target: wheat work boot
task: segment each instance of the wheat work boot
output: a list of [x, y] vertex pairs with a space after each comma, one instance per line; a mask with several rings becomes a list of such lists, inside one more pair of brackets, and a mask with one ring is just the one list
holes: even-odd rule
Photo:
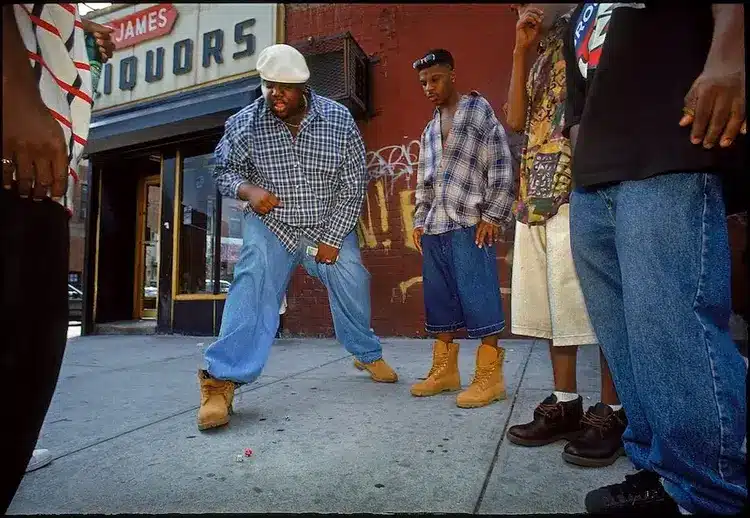
[[204, 430], [219, 427], [225, 425], [229, 422], [229, 417], [232, 412], [232, 406], [235, 387], [234, 383], [230, 381], [220, 380], [212, 378], [206, 370], [200, 370], [198, 375], [200, 387], [201, 399], [200, 407], [198, 413], [197, 420], [198, 430]]
[[505, 399], [506, 395], [502, 370], [505, 350], [500, 347], [495, 347], [481, 343], [477, 351], [475, 376], [470, 386], [464, 391], [458, 394], [456, 402], [460, 408], [475, 408], [485, 406], [497, 400]]
[[385, 383], [393, 383], [398, 381], [398, 376], [394, 370], [382, 359], [366, 364], [355, 359], [354, 364], [355, 368], [361, 371], [366, 370], [370, 375], [373, 381]]
[[411, 386], [411, 395], [418, 397], [424, 397], [436, 395], [443, 392], [460, 390], [461, 387], [460, 376], [458, 368], [458, 359], [459, 345], [455, 343], [451, 343], [447, 344], [437, 339], [433, 346], [433, 359], [432, 366], [426, 379]]

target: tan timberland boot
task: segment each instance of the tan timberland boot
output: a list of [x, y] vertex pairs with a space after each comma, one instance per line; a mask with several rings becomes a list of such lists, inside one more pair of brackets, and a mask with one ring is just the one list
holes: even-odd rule
[[432, 366], [426, 379], [411, 386], [411, 395], [418, 397], [423, 397], [432, 396], [447, 391], [451, 391], [460, 390], [461, 386], [459, 369], [458, 368], [458, 359], [459, 345], [455, 343], [451, 343], [447, 344], [437, 339], [433, 346], [433, 359]]
[[212, 378], [206, 370], [200, 370], [198, 375], [201, 395], [201, 402], [197, 418], [198, 430], [204, 430], [222, 426], [228, 424], [230, 414], [232, 414], [232, 406], [235, 387], [234, 383], [230, 381], [220, 380]]
[[365, 370], [369, 373], [372, 380], [376, 382], [387, 383], [393, 383], [398, 381], [398, 375], [382, 358], [373, 362], [365, 364], [355, 359], [354, 362], [354, 367], [361, 371]]
[[475, 376], [470, 386], [464, 391], [457, 395], [457, 406], [464, 408], [472, 408], [483, 407], [497, 400], [505, 399], [506, 395], [502, 369], [505, 351], [502, 347], [495, 347], [481, 343], [477, 351]]

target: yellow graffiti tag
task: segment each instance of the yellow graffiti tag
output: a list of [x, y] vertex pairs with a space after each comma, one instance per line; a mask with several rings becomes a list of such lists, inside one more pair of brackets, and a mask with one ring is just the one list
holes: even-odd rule
[[415, 190], [405, 190], [400, 193], [400, 208], [404, 241], [406, 247], [416, 251], [417, 250], [412, 238], [413, 228], [413, 220], [415, 205], [414, 198]]
[[415, 285], [422, 282], [422, 276], [417, 276], [399, 283], [399, 288], [401, 293], [402, 299], [402, 303], [406, 303], [407, 294], [408, 290]]

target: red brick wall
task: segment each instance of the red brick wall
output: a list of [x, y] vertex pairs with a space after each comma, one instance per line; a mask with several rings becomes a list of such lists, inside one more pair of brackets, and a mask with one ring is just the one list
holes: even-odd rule
[[[431, 48], [447, 48], [456, 60], [457, 85], [461, 91], [477, 90], [489, 100], [500, 119], [509, 81], [515, 20], [507, 5], [343, 4], [286, 4], [286, 35], [289, 42], [350, 31], [365, 52], [380, 60], [373, 67], [373, 99], [376, 116], [359, 124], [368, 152], [368, 166], [372, 179], [358, 229], [364, 262], [371, 274], [373, 328], [381, 336], [424, 336], [424, 315], [421, 282], [421, 258], [411, 244], [411, 223], [420, 135], [433, 110], [422, 92], [411, 63]], [[294, 334], [331, 336], [333, 329], [326, 293], [318, 281], [296, 272], [290, 287], [285, 327]], [[498, 245], [498, 260], [506, 319], [510, 323], [510, 263], [512, 259], [512, 228], [504, 243]]]

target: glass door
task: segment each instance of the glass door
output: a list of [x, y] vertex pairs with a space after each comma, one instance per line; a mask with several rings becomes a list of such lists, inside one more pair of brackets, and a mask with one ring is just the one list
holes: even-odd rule
[[138, 230], [136, 268], [136, 318], [147, 319], [153, 319], [157, 318], [158, 298], [159, 261], [160, 250], [159, 246], [160, 228], [160, 180], [159, 176], [145, 178], [139, 193]]

